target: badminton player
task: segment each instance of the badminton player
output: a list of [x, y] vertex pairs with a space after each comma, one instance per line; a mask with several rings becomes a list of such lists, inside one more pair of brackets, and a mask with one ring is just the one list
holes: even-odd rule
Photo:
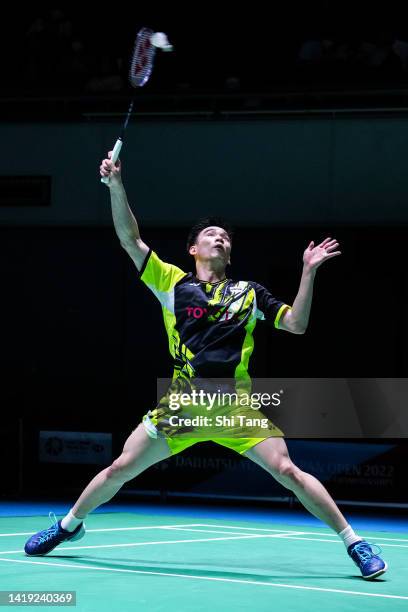
[[[387, 565], [371, 545], [354, 532], [326, 489], [315, 477], [299, 469], [291, 460], [282, 432], [268, 419], [266, 428], [255, 430], [245, 424], [204, 428], [205, 434], [184, 417], [194, 415], [193, 405], [174, 410], [169, 401], [175, 392], [193, 388], [195, 379], [229, 378], [245, 383], [249, 381], [248, 366], [253, 347], [253, 331], [258, 319], [264, 319], [276, 328], [295, 334], [303, 334], [307, 329], [311, 307], [314, 281], [317, 270], [325, 262], [340, 255], [336, 239], [327, 238], [317, 245], [311, 242], [303, 254], [303, 270], [297, 295], [291, 306], [273, 297], [269, 291], [256, 282], [230, 280], [225, 273], [230, 262], [232, 233], [228, 225], [218, 218], [203, 219], [190, 230], [187, 247], [195, 262], [196, 274], [185, 272], [172, 264], [164, 262], [141, 238], [137, 222], [129, 206], [121, 177], [121, 163], [112, 164], [109, 153], [100, 166], [101, 177], [108, 177], [114, 226], [121, 245], [132, 259], [142, 280], [160, 302], [174, 365], [173, 379], [169, 390], [154, 409], [148, 411], [125, 443], [122, 454], [109, 466], [95, 476], [63, 519], [58, 521], [51, 512], [54, 523], [48, 528], [33, 535], [25, 545], [26, 555], [45, 555], [62, 542], [79, 540], [85, 533], [84, 520], [90, 512], [113, 497], [126, 482], [134, 478], [152, 465], [171, 456], [204, 439], [224, 445], [257, 463], [294, 494], [308, 511], [332, 529], [344, 543], [347, 553], [359, 568], [364, 579], [374, 579], [387, 571]], [[222, 415], [235, 416], [236, 408], [220, 406]]]

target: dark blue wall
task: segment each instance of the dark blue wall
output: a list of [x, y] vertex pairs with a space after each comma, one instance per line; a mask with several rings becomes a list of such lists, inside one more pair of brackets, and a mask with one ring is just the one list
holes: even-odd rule
[[[250, 226], [279, 225], [375, 225], [408, 223], [408, 174], [406, 170], [408, 145], [408, 118], [366, 116], [358, 118], [336, 116], [240, 120], [148, 120], [135, 114], [123, 152], [124, 178], [131, 202], [143, 227], [177, 226], [186, 224], [202, 213], [222, 213], [237, 223]], [[119, 125], [88, 122], [80, 124], [20, 124], [0, 126], [1, 141], [7, 144], [7, 153], [2, 162], [2, 174], [50, 174], [52, 178], [52, 207], [38, 209], [0, 207], [0, 224], [109, 225], [110, 219], [107, 189], [98, 181], [98, 168], [101, 159], [114, 144]]]

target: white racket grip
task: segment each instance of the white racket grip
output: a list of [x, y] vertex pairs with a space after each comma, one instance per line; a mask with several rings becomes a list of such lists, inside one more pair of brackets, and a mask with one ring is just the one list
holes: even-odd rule
[[[119, 138], [116, 142], [112, 152], [111, 161], [115, 164], [119, 156], [122, 146], [123, 142], [121, 138]], [[109, 184], [111, 178], [107, 177], [102, 177], [100, 181], [106, 184]]]

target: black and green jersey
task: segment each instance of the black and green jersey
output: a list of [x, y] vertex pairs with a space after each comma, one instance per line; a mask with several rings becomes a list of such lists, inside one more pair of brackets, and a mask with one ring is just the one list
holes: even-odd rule
[[180, 375], [189, 377], [232, 378], [247, 379], [249, 360], [254, 347], [253, 332], [258, 319], [267, 321], [277, 328], [282, 315], [289, 306], [283, 302], [276, 299], [260, 284], [250, 281], [239, 281], [227, 279], [213, 283], [198, 280], [192, 273], [186, 273], [176, 266], [162, 261], [153, 250], [149, 250], [140, 273], [140, 278], [152, 291], [158, 299], [162, 307], [164, 322], [168, 336], [170, 352], [175, 362], [174, 378]]

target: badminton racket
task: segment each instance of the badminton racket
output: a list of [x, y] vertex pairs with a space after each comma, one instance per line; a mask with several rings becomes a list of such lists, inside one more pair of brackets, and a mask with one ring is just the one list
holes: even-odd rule
[[[139, 88], [145, 85], [148, 81], [152, 72], [156, 49], [159, 48], [165, 51], [171, 51], [173, 48], [169, 43], [166, 35], [161, 32], [155, 32], [149, 28], [143, 27], [138, 31], [131, 59], [129, 74], [129, 82], [133, 88]], [[111, 157], [111, 161], [115, 163], [119, 156], [123, 143], [125, 133], [134, 105], [134, 96], [130, 103], [128, 111], [119, 136], [114, 146]], [[108, 185], [111, 179], [107, 177], [102, 177], [100, 181]]]

